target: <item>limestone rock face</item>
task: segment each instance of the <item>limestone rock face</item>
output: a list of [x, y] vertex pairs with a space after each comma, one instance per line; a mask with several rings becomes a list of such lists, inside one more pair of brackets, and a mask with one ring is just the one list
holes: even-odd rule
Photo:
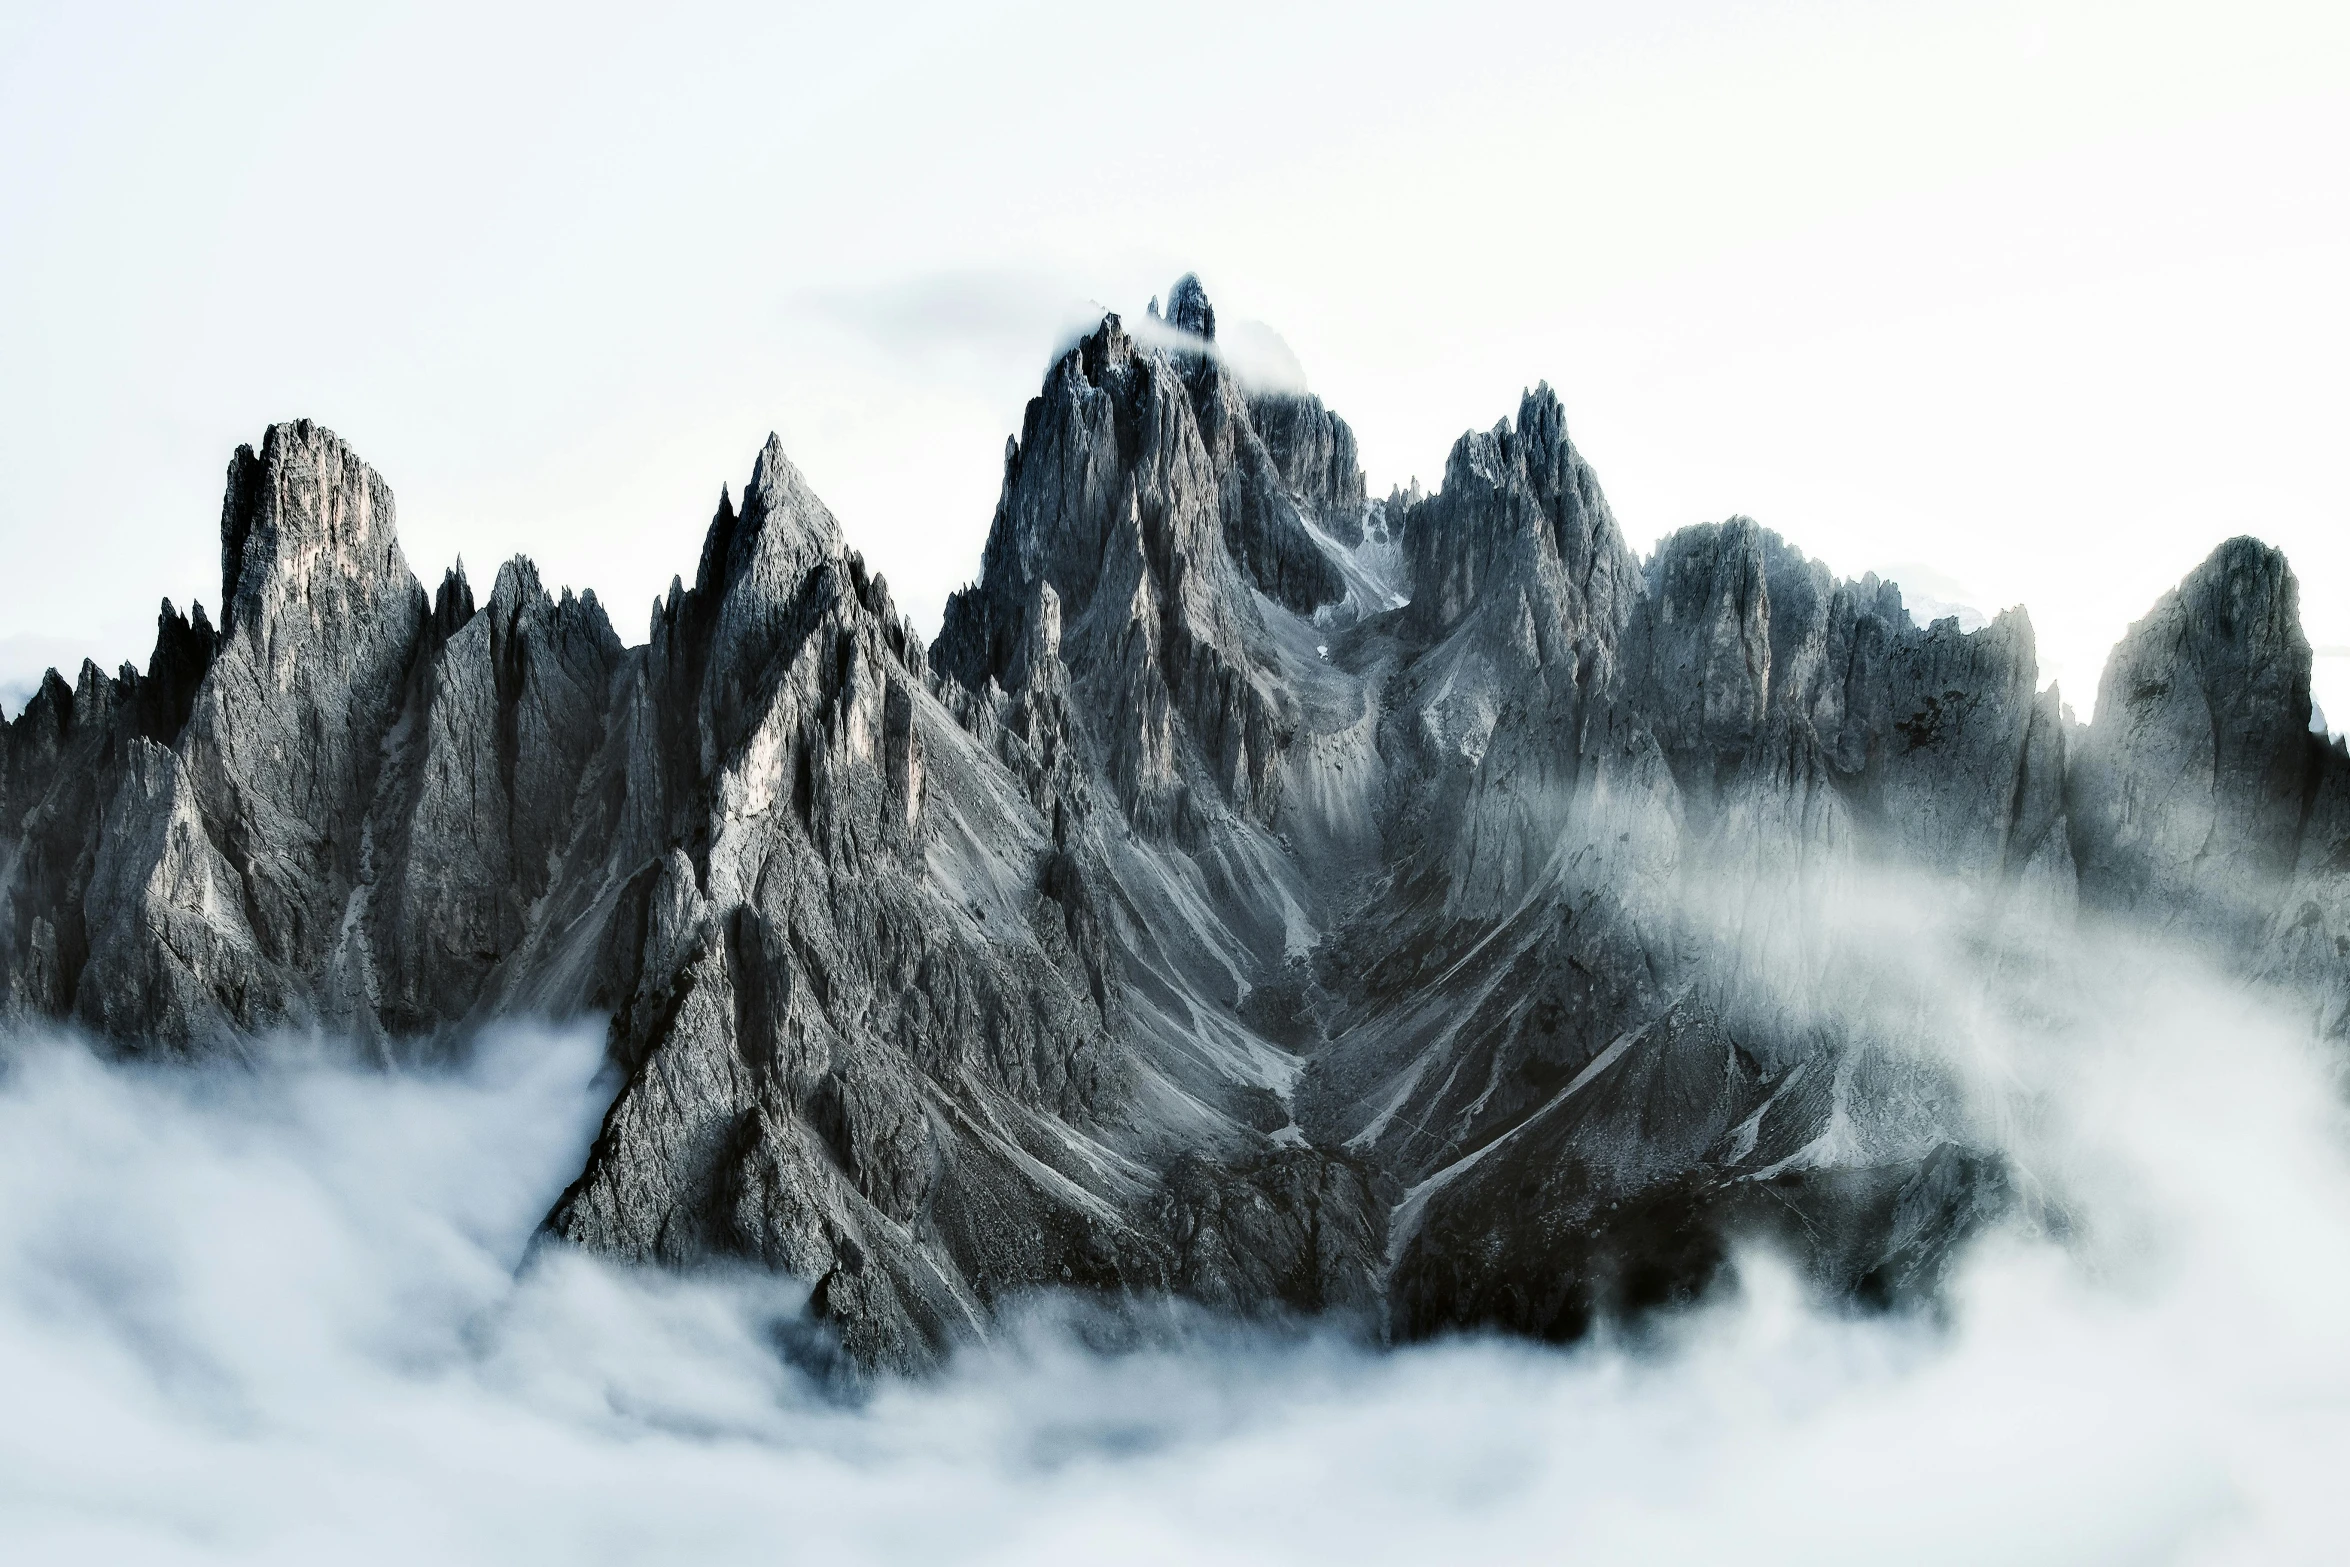
[[2297, 584], [2282, 554], [2248, 537], [2225, 542], [2129, 632], [2110, 658], [2101, 682], [2097, 714], [2071, 778], [2073, 837], [2084, 900], [2095, 907], [2118, 907], [2244, 944], [2257, 936], [2296, 866], [2305, 818], [2318, 780], [2318, 746], [2309, 734], [2311, 651], [2299, 625]]
[[1773, 1233], [1829, 1288], [1890, 1305], [1930, 1296], [1953, 1247], [2015, 1198], [1980, 1112], [1939, 1062], [1936, 981], [1905, 918], [2003, 952], [2085, 921], [2149, 928], [2308, 1010], [2316, 1030], [2350, 1039], [2350, 751], [2309, 731], [2308, 652], [2284, 560], [2250, 539], [2226, 543], [2117, 648], [2086, 729], [2040, 684], [2028, 619], [1914, 624], [1894, 583], [1842, 580], [1748, 518], [1686, 528], [1637, 558], [1547, 386], [1453, 447], [1440, 488], [1368, 498], [1351, 430], [1314, 397], [1244, 387], [1221, 361], [1206, 292], [1186, 277], [1148, 346], [1112, 316], [1055, 363], [1012, 444], [979, 571], [927, 647], [774, 439], [630, 646], [592, 593], [550, 592], [528, 560], [503, 564], [483, 599], [459, 566], [428, 597], [402, 559], [385, 482], [317, 425], [277, 425], [229, 469], [220, 624], [164, 606], [147, 668], [51, 677], [0, 734], [0, 1007], [75, 1022], [133, 1051], [234, 1052], [275, 1028], [331, 1028], [394, 1058], [462, 1048], [468, 1028], [497, 1015], [603, 1016], [620, 1087], [583, 1169], [547, 1219], [548, 1239], [664, 1268], [729, 1261], [793, 1272], [859, 1364], [918, 1368], [988, 1330], [1003, 1303], [1038, 1288], [1188, 1297], [1234, 1314], [1334, 1314], [1377, 1336], [1489, 1326], [1554, 1337], [1705, 1289], [1736, 1234]]
[[2312, 798], [2293, 870], [2257, 950], [2259, 972], [2287, 994], [2304, 998], [2322, 1035], [2338, 1042], [2350, 1042], [2350, 755], [2341, 741], [2312, 738]]
[[[850, 1350], [869, 1361], [921, 1364], [973, 1329], [1004, 1292], [1056, 1284], [1159, 1287], [1165, 1258], [1101, 1186], [1123, 1163], [1109, 1143], [1131, 1070], [1081, 867], [1055, 840], [1053, 822], [1005, 766], [939, 702], [921, 646], [778, 448], [769, 444], [737, 515], [721, 507], [696, 585], [663, 606], [623, 711], [684, 699], [683, 742], [661, 750], [659, 789], [683, 831], [650, 830], [605, 873], [630, 907], [613, 1047], [630, 1074], [584, 1172], [549, 1220], [556, 1235], [628, 1258], [679, 1265], [730, 1255], [807, 1275]], [[1050, 605], [1037, 615], [1039, 641], [1049, 641]]]
[[363, 909], [370, 1007], [390, 1035], [418, 1034], [471, 1012], [500, 960], [519, 946], [570, 845], [581, 786], [602, 743], [609, 695], [623, 650], [595, 596], [550, 598], [528, 560], [502, 566], [488, 605], [476, 612], [462, 571], [450, 574], [435, 602], [433, 649], [417, 660], [406, 743], [393, 748], [371, 817], [380, 855]]
[[381, 478], [326, 429], [302, 422], [271, 427], [258, 454], [242, 448], [231, 466], [222, 519], [222, 646], [195, 701], [182, 750], [198, 806], [241, 885], [242, 898], [218, 917], [241, 925], [266, 963], [292, 973], [317, 973], [347, 938], [345, 915], [353, 889], [367, 872], [366, 825], [387, 738], [400, 717], [402, 690], [429, 608], [397, 545], [392, 494]]
[[1215, 314], [1204, 289], [1196, 275], [1187, 273], [1171, 288], [1165, 320], [1176, 329], [1208, 341], [1213, 341], [1216, 335]]
[[[1860, 1000], [1839, 990], [1857, 955], [1834, 941], [1824, 917], [1878, 865], [1898, 864], [2001, 888], [2020, 799], [2043, 840], [2056, 783], [2022, 778], [2037, 714], [2029, 629], [2016, 616], [1975, 637], [1912, 625], [1888, 584], [1842, 582], [1745, 519], [1684, 530], [1636, 564], [1546, 388], [1525, 398], [1516, 420], [1457, 445], [1441, 491], [1409, 512], [1413, 604], [1358, 634], [1362, 668], [1386, 670], [1392, 896], [1335, 934], [1323, 967], [1336, 1018], [1301, 1084], [1308, 1134], [1372, 1156], [1410, 1188], [1391, 1222], [1393, 1327], [1409, 1334], [1477, 1322], [1569, 1335], [1602, 1313], [1694, 1291], [1721, 1259], [1723, 1233], [1752, 1223], [1760, 1202], [1810, 1211], [1804, 1235], [1826, 1234], [1850, 1184], [1785, 1173], [1853, 1161], [1872, 1171], [1990, 1167], [1967, 1149], [1948, 1085], [1832, 1025]], [[1859, 1084], [1900, 1108], [1833, 1153]]]
[[1225, 808], [1268, 822], [1279, 808], [1282, 757], [1297, 727], [1296, 700], [1273, 675], [1267, 609], [1305, 613], [1345, 595], [1344, 573], [1312, 536], [1299, 501], [1251, 423], [1246, 395], [1212, 356], [1143, 352], [1114, 316], [1057, 363], [1007, 454], [1004, 490], [985, 550], [981, 580], [949, 600], [936, 655], [940, 670], [974, 692], [1008, 677], [1038, 583], [1052, 587], [1062, 614], [1064, 655], [1108, 720], [1100, 729], [1110, 780], [1137, 822], [1161, 831]]
[[1252, 393], [1247, 402], [1248, 422], [1264, 446], [1281, 483], [1310, 521], [1351, 550], [1362, 543], [1367, 500], [1356, 440], [1350, 427], [1313, 395], [1275, 391]]
[[[119, 896], [120, 845], [109, 841], [129, 776], [148, 756], [142, 746], [171, 745], [181, 732], [213, 660], [218, 639], [200, 604], [185, 618], [166, 600], [159, 616], [157, 645], [144, 675], [127, 665], [111, 678], [86, 661], [73, 687], [52, 671], [18, 716], [0, 730], [0, 1006], [12, 1015], [101, 1018], [118, 1000], [103, 984], [85, 998], [81, 984], [93, 947], [115, 925], [113, 900]], [[145, 781], [160, 787], [165, 783], [150, 766]], [[132, 785], [134, 799], [146, 800], [148, 789]]]
[[1971, 875], [1995, 868], [2007, 858], [2020, 772], [2035, 710], [2036, 663], [2030, 622], [2018, 610], [1969, 635], [1949, 619], [1921, 629], [1910, 623], [1896, 586], [1870, 578], [1843, 583], [1746, 518], [1682, 530], [1659, 546], [1633, 631], [1639, 697], [1686, 797], [1709, 815], [1761, 759], [1797, 740], [1810, 766], [1834, 780], [1844, 813], [1866, 822], [1880, 852], [1923, 868]]

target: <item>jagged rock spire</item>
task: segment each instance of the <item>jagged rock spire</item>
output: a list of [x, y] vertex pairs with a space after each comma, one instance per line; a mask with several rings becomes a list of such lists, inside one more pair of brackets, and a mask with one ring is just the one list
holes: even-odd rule
[[1176, 329], [1212, 342], [1216, 336], [1216, 319], [1214, 309], [1196, 274], [1186, 272], [1175, 284], [1169, 293], [1165, 321]]

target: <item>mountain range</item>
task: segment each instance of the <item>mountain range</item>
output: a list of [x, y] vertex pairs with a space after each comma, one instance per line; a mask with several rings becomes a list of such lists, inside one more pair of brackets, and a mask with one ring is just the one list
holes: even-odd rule
[[630, 645], [594, 594], [550, 593], [524, 558], [502, 565], [485, 598], [455, 569], [428, 594], [401, 554], [391, 489], [334, 434], [307, 421], [276, 425], [229, 464], [218, 623], [164, 603], [147, 668], [50, 676], [0, 734], [0, 1007], [157, 1058], [243, 1058], [287, 1030], [351, 1037], [389, 1063], [433, 1056], [500, 1016], [606, 1017], [619, 1090], [584, 1166], [546, 1218], [545, 1239], [652, 1266], [748, 1263], [810, 1280], [812, 1311], [863, 1366], [929, 1366], [1036, 1290], [1190, 1300], [1242, 1316], [1334, 1315], [1399, 1339], [1484, 1327], [1554, 1338], [1703, 1291], [1742, 1236], [1783, 1245], [1826, 1290], [1885, 1304], [1930, 1299], [1954, 1245], [2029, 1201], [1933, 1039], [1947, 1027], [1868, 900], [1896, 888], [2008, 963], [2044, 932], [2126, 927], [2287, 999], [2325, 1036], [2350, 1036], [2350, 753], [2311, 724], [2310, 651], [2286, 560], [2251, 537], [2225, 541], [2113, 650], [2086, 726], [2040, 685], [2028, 617], [1915, 624], [1893, 582], [1842, 579], [1746, 518], [1685, 528], [1636, 556], [1546, 386], [1452, 448], [1439, 488], [1368, 495], [1352, 430], [1314, 395], [1245, 385], [1219, 356], [1208, 297], [1185, 277], [1138, 337], [1114, 314], [1056, 359], [1012, 442], [979, 570], [927, 645], [773, 438], [712, 519], [692, 581], [676, 580]]

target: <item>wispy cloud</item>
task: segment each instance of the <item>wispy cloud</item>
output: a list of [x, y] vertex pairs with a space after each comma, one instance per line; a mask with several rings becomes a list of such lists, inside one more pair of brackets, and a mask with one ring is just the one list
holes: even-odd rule
[[1071, 280], [1041, 269], [954, 269], [864, 284], [811, 289], [793, 297], [793, 310], [840, 326], [885, 352], [919, 361], [962, 355], [1015, 359], [1026, 374], [1040, 356], [1054, 356], [1099, 321], [1105, 308]]
[[1114, 312], [1137, 341], [1152, 349], [1212, 353], [1252, 389], [1306, 391], [1305, 368], [1281, 336], [1263, 322], [1225, 315], [1213, 344], [1177, 330], [1148, 313], [1150, 300], [1105, 303], [1074, 279], [1047, 271], [1006, 268], [942, 271], [857, 287], [815, 289], [795, 297], [793, 308], [846, 329], [888, 353], [935, 365], [976, 359], [1019, 366], [1022, 375], [1032, 375], [1038, 357], [1055, 358]]

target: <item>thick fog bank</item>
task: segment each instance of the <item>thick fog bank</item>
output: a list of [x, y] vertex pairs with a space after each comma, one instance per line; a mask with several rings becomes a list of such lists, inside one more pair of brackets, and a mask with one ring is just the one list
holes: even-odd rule
[[1143, 1348], [1103, 1354], [1048, 1310], [931, 1382], [829, 1392], [812, 1370], [799, 1290], [779, 1280], [633, 1275], [564, 1251], [528, 1256], [532, 1228], [578, 1165], [609, 1093], [594, 1032], [497, 1031], [462, 1071], [382, 1075], [302, 1052], [202, 1075], [109, 1064], [60, 1038], [10, 1040], [0, 1092], [0, 1550], [12, 1562], [1402, 1561], [2072, 1563], [2336, 1561], [2348, 1545], [2336, 1501], [2350, 1445], [2350, 1147], [2332, 1065], [2298, 1028], [2170, 958], [2119, 947], [2062, 967], [2011, 954], [1943, 975], [1944, 1034], [2018, 1170], [2017, 1216], [1966, 1254], [1937, 1315], [1863, 1318], [1819, 1307], [1771, 1256], [1741, 1255], [1734, 1285], [1688, 1314], [1573, 1350], [1459, 1341], [1379, 1354], [1332, 1335], [1247, 1332], [1196, 1322]]

